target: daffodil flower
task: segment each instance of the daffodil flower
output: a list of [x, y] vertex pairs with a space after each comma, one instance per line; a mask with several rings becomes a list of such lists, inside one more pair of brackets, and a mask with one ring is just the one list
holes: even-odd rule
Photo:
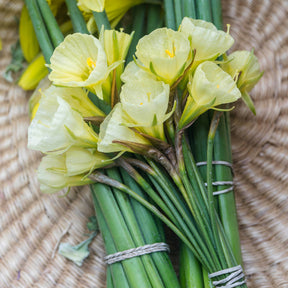
[[149, 145], [149, 141], [148, 141], [133, 131], [125, 125], [125, 113], [122, 109], [121, 103], [117, 103], [113, 109], [108, 115], [100, 126], [99, 140], [98, 145], [98, 151], [106, 153], [113, 152], [131, 151], [126, 147], [118, 143], [113, 143], [113, 141], [125, 141], [143, 144]]
[[203, 113], [210, 109], [217, 109], [214, 107], [224, 104], [234, 102], [241, 97], [241, 93], [232, 77], [227, 73], [222, 70], [219, 66], [212, 62], [206, 61], [199, 65], [196, 70], [194, 76], [190, 75], [189, 82], [187, 86], [189, 93], [185, 107], [177, 128], [181, 129], [190, 124], [195, 119]]
[[[95, 24], [95, 22], [92, 15], [92, 11], [98, 12], [102, 12], [105, 9], [107, 16], [112, 27], [114, 28], [122, 18], [128, 10], [132, 7], [140, 4], [145, 2], [145, 0], [127, 0], [123, 1], [115, 0], [95, 0], [97, 1], [91, 0], [78, 0], [78, 5], [81, 11], [82, 11], [87, 15], [91, 14], [91, 21], [88, 21], [90, 27], [92, 26], [92, 22]], [[91, 32], [95, 32], [95, 31], [94, 27], [97, 28], [94, 25], [93, 29], [92, 31], [88, 30]]]
[[125, 68], [120, 78], [121, 78], [122, 82], [126, 83], [126, 82], [138, 80], [143, 80], [145, 81], [146, 79], [151, 80], [156, 80], [157, 78], [154, 74], [142, 69], [133, 61], [131, 61]]
[[122, 90], [120, 95], [120, 99], [123, 111], [129, 116], [131, 123], [126, 125], [132, 127], [137, 127], [141, 132], [160, 139], [165, 140], [163, 124], [171, 115], [171, 113], [166, 114], [168, 107], [170, 89], [168, 84], [150, 79], [129, 81], [122, 86]]
[[58, 192], [64, 188], [69, 188], [73, 186], [80, 186], [92, 183], [93, 181], [85, 177], [85, 174], [81, 174], [73, 176], [67, 176], [66, 159], [66, 154], [62, 154], [60, 155], [48, 155], [42, 158], [42, 160], [38, 168], [37, 173], [37, 177], [40, 184], [40, 190], [44, 193], [49, 193], [49, 194]]
[[235, 51], [227, 57], [225, 63], [220, 66], [237, 81], [237, 85], [242, 94], [242, 97], [244, 101], [253, 113], [256, 114], [256, 111], [252, 100], [249, 94], [248, 94], [263, 75], [263, 72], [261, 72], [259, 63], [257, 58], [253, 52], [245, 51]]
[[82, 174], [90, 174], [93, 170], [104, 167], [114, 162], [105, 154], [97, 151], [97, 149], [86, 149], [76, 146], [72, 146], [66, 153], [66, 164], [67, 176], [74, 176]]
[[214, 60], [218, 57], [226, 52], [234, 44], [234, 40], [229, 34], [222, 31], [217, 29], [212, 23], [201, 20], [197, 20], [190, 18], [184, 17], [180, 26], [179, 31], [186, 35], [187, 38], [191, 37], [191, 49], [196, 51], [195, 58], [193, 63], [193, 67], [196, 67], [200, 63], [207, 60]]
[[184, 34], [180, 32], [165, 28], [160, 28], [147, 35], [140, 39], [136, 48], [136, 55], [138, 59], [137, 61], [138, 65], [144, 69], [153, 73], [160, 80], [170, 85], [171, 85], [180, 77], [191, 62], [191, 51], [190, 42]]
[[106, 115], [96, 106], [91, 101], [88, 96], [88, 91], [82, 88], [78, 87], [71, 88], [69, 87], [59, 87], [52, 85], [47, 89], [43, 91], [44, 96], [46, 97], [53, 97], [58, 96], [65, 100], [70, 105], [72, 109], [78, 112], [84, 117], [102, 116], [102, 117]]
[[44, 153], [53, 153], [58, 154], [67, 151], [70, 147], [74, 145], [86, 148], [94, 148], [97, 146], [98, 136], [89, 125], [85, 123], [80, 113], [72, 109], [70, 105], [65, 100], [53, 94], [48, 97], [42, 96], [37, 112], [28, 129], [28, 148], [34, 150], [38, 150]]
[[93, 36], [79, 33], [75, 33], [67, 36], [61, 44], [57, 46], [50, 60], [51, 64], [47, 66], [52, 70], [48, 78], [57, 86], [78, 87], [84, 87], [96, 93], [99, 98], [103, 99], [102, 84], [106, 79], [111, 71], [123, 62], [117, 62], [108, 67], [107, 62], [107, 58], [103, 47], [100, 41]]

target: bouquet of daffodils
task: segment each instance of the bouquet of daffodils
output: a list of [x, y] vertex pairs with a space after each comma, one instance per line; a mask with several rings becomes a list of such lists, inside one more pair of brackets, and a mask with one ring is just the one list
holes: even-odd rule
[[[262, 75], [257, 59], [251, 51], [238, 51], [226, 56], [234, 41], [228, 32], [221, 31], [221, 10], [217, 0], [211, 7], [208, 1], [163, 1], [153, 1], [137, 7], [126, 15], [128, 9], [145, 1], [83, 1], [67, 0], [48, 3], [44, 0], [26, 0], [20, 23], [20, 37], [23, 52], [28, 62], [33, 60], [20, 79], [19, 85], [25, 88], [34, 88], [38, 81], [49, 73], [48, 78], [42, 80], [30, 100], [31, 124], [28, 131], [28, 148], [45, 153], [37, 172], [41, 191], [45, 193], [54, 193], [66, 188], [68, 194], [70, 187], [90, 184], [98, 223], [105, 242], [107, 269], [107, 287], [247, 287], [241, 263], [241, 256], [232, 182], [228, 111], [234, 108], [231, 104], [242, 98], [255, 114], [255, 109], [249, 93]], [[168, 257], [163, 228], [159, 219], [181, 239], [180, 284]], [[122, 25], [132, 33], [110, 28]], [[162, 27], [162, 13], [168, 27]], [[217, 26], [196, 17], [215, 22]], [[143, 28], [147, 17], [147, 31]], [[29, 34], [29, 42], [24, 36]]]

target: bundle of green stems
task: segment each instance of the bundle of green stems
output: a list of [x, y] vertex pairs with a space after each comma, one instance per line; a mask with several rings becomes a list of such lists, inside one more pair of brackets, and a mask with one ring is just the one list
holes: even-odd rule
[[[134, 144], [128, 147], [140, 156], [124, 156], [115, 161], [119, 167], [106, 169], [103, 173], [97, 171], [90, 177], [98, 183], [91, 185], [93, 201], [102, 234], [104, 238], [107, 255], [145, 245], [164, 241], [163, 229], [160, 223], [151, 216], [152, 212], [182, 239], [180, 273], [182, 287], [212, 287], [207, 273], [212, 273], [241, 264], [241, 256], [234, 196], [232, 192], [218, 196], [214, 200], [212, 180], [232, 181], [231, 168], [221, 165], [212, 166], [212, 160], [231, 161], [231, 148], [229, 132], [229, 115], [218, 112], [205, 114], [198, 119], [187, 132], [177, 130], [177, 107], [174, 119], [176, 129], [170, 128], [170, 144], [175, 146], [175, 152], [169, 150], [170, 146], [155, 141], [155, 149], [149, 150]], [[164, 287], [180, 287], [175, 273], [166, 252], [159, 252], [129, 259], [110, 265], [107, 271], [107, 287], [141, 287]], [[25, 0], [26, 4], [36, 32], [40, 46], [48, 64], [53, 51], [64, 39], [56, 21], [45, 0]], [[184, 0], [180, 1], [164, 0], [166, 27], [175, 29], [179, 26], [184, 16], [213, 21], [219, 29], [222, 25], [220, 1], [216, 0], [211, 5], [209, 0], [201, 1]], [[134, 53], [139, 37], [163, 25], [158, 14], [161, 8], [154, 5], [136, 7], [132, 29], [136, 31], [128, 55], [128, 62]], [[74, 0], [66, 0], [67, 5], [73, 25], [74, 32], [88, 33], [85, 22]], [[111, 28], [105, 12], [94, 13], [95, 21], [99, 29], [104, 25], [105, 29]], [[198, 169], [196, 161], [207, 161], [205, 169]], [[147, 20], [147, 30], [143, 29], [146, 16]], [[174, 88], [174, 96], [181, 91]], [[227, 186], [218, 186], [219, 191]], [[238, 287], [247, 287], [244, 282]], [[98, 100], [98, 105], [105, 105]]]

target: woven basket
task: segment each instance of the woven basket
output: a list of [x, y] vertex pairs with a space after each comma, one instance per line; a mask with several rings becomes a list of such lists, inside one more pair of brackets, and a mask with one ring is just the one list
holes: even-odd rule
[[[234, 49], [255, 49], [255, 53], [259, 58], [265, 74], [252, 94], [257, 110], [257, 117], [253, 116], [242, 103], [232, 114], [232, 134], [237, 201], [244, 260], [249, 288], [288, 287], [288, 251], [285, 247], [288, 242], [287, 222], [288, 199], [287, 194], [288, 176], [286, 172], [288, 165], [288, 94], [288, 0], [228, 0], [223, 2], [223, 14], [225, 23], [231, 23], [231, 34], [236, 39]], [[15, 85], [10, 84], [0, 77], [0, 226], [0, 288], [13, 287], [72, 287], [105, 288], [105, 267], [102, 261], [104, 251], [101, 236], [97, 236], [91, 246], [91, 254], [81, 268], [61, 257], [55, 251], [60, 241], [76, 244], [84, 239], [85, 225], [93, 210], [88, 188], [75, 189], [65, 198], [41, 194], [34, 172], [39, 164], [40, 154], [27, 150], [28, 104], [28, 95]], [[16, 18], [21, 10], [22, 1], [0, 0], [0, 37], [3, 43], [3, 49], [0, 53], [0, 74], [10, 62], [10, 48], [17, 38]]]

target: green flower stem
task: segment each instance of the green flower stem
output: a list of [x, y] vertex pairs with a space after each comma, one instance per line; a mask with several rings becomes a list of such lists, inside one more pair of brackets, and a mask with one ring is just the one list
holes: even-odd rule
[[[153, 205], [141, 197], [125, 185], [116, 181], [112, 181], [103, 175], [98, 173], [96, 173], [90, 176], [93, 180], [97, 182], [104, 183], [107, 185], [114, 187], [125, 193], [126, 193], [132, 197], [140, 203], [150, 211], [169, 227], [192, 251], [196, 255], [201, 251], [196, 248], [198, 245], [194, 238], [188, 240], [187, 238], [180, 229], [176, 226], [163, 214]], [[209, 263], [210, 259], [210, 254], [206, 254], [205, 257], [200, 257], [203, 266], [211, 269], [208, 270], [214, 271], [215, 267]], [[146, 192], [147, 192], [143, 186], [135, 180]], [[203, 240], [199, 245], [204, 245]], [[129, 174], [131, 177], [130, 173]]]
[[[143, 235], [146, 244], [151, 244], [165, 241], [164, 231], [163, 227], [158, 218], [154, 218], [148, 210], [139, 203], [133, 199], [130, 199], [131, 205], [134, 211], [138, 211], [135, 214], [138, 223], [141, 228]], [[175, 288], [179, 287], [179, 283], [173, 267], [167, 253], [152, 253], [151, 256], [157, 267], [159, 273], [164, 284], [163, 288], [164, 287], [168, 287]], [[144, 198], [145, 196], [140, 188], [134, 180], [122, 169], [121, 172], [125, 184], [128, 186], [139, 195]]]
[[94, 12], [93, 10], [93, 14], [99, 33], [101, 30], [103, 25], [105, 30], [110, 30], [111, 28], [111, 26], [106, 13], [105, 9], [101, 12]]
[[[141, 230], [134, 215], [134, 213], [129, 201], [128, 196], [118, 191], [114, 194], [124, 219], [129, 230], [132, 238], [137, 248], [145, 245]], [[163, 283], [161, 278], [154, 263], [152, 258], [148, 255], [144, 255], [140, 257], [142, 261], [147, 274], [149, 280], [153, 287], [158, 288], [163, 288]], [[113, 179], [118, 180], [116, 181], [123, 182], [117, 170], [112, 168], [112, 169], [107, 170], [107, 175]]]
[[53, 45], [47, 31], [45, 26], [40, 12], [38, 6], [36, 2], [36, 0], [25, 0], [25, 3], [29, 13], [39, 44], [45, 59], [45, 60], [48, 65], [50, 62], [50, 57], [52, 56], [54, 49]]
[[173, 0], [164, 0], [165, 16], [166, 27], [171, 29], [176, 30], [176, 25], [175, 12]]
[[212, 2], [211, 0], [212, 16], [214, 25], [218, 28], [216, 29], [223, 29], [222, 11], [221, 0], [213, 0]]
[[147, 18], [147, 34], [151, 33], [154, 30], [163, 26], [163, 19], [161, 13], [161, 6], [159, 5], [149, 5], [148, 9]]
[[194, 18], [195, 20], [196, 16], [196, 7], [194, 1], [195, 0], [181, 0], [182, 2], [183, 17], [187, 17]]
[[[219, 205], [219, 212], [220, 218], [227, 236], [231, 245], [235, 257], [238, 264], [242, 264], [242, 259], [239, 233], [237, 217], [237, 211], [235, 203], [235, 197], [233, 191], [217, 196]], [[217, 160], [227, 161], [231, 162], [231, 148], [228, 137], [229, 137], [226, 132], [227, 130], [227, 125], [224, 117], [221, 117], [219, 124], [218, 129], [215, 136], [214, 153], [214, 159]], [[221, 179], [229, 181], [233, 180], [231, 168], [223, 165], [216, 165], [220, 167], [215, 167], [215, 179]], [[229, 188], [228, 186], [218, 186], [218, 190]]]
[[180, 261], [179, 274], [181, 286], [183, 288], [199, 288], [203, 287], [203, 281], [202, 270], [200, 264], [197, 259], [194, 255], [186, 245], [182, 244], [180, 247]]
[[54, 16], [46, 0], [37, 0], [38, 2], [38, 6], [42, 16], [53, 44], [54, 48], [56, 48], [64, 39], [64, 37]]
[[[112, 193], [102, 184], [94, 184], [96, 185], [91, 185], [91, 187], [93, 202], [100, 230], [105, 243], [105, 248], [108, 255], [118, 252], [115, 245], [111, 234], [108, 226], [104, 217], [103, 212], [101, 209], [96, 196], [96, 193], [107, 193], [105, 192]], [[112, 283], [117, 279], [118, 284], [121, 283], [121, 288], [130, 288], [130, 286], [125, 273], [122, 263], [118, 262], [108, 266], [107, 269], [107, 288], [117, 287], [116, 285], [117, 283]], [[109, 275], [111, 275], [111, 279], [108, 279]], [[111, 285], [112, 286], [108, 286], [108, 284]]]
[[210, 0], [197, 0], [196, 2], [195, 0], [197, 14], [197, 18], [207, 21], [211, 22], [212, 20], [212, 16], [211, 9]]
[[136, 47], [139, 40], [143, 35], [144, 34], [146, 9], [146, 6], [142, 5], [139, 5], [134, 8], [134, 18], [133, 22], [132, 29], [135, 33], [134, 33], [126, 59], [126, 66], [129, 62], [133, 61], [133, 56], [136, 50]]
[[219, 258], [221, 262], [222, 267], [227, 267], [227, 263], [223, 253], [222, 252], [222, 246], [220, 242], [220, 238], [217, 224], [214, 202], [213, 189], [212, 183], [213, 179], [213, 169], [212, 165], [213, 151], [213, 147], [216, 130], [217, 129], [221, 114], [223, 114], [219, 112], [215, 112], [212, 120], [208, 136], [207, 157], [207, 181], [208, 199], [208, 203], [209, 211], [212, 223], [212, 228], [214, 236], [215, 242], [218, 252]]
[[183, 15], [182, 9], [182, 5], [181, 0], [174, 0], [175, 14], [175, 21], [176, 25], [175, 29], [177, 30], [177, 29], [180, 25], [182, 21]]
[[[135, 248], [136, 245], [132, 238], [124, 218], [116, 200], [114, 196], [119, 191], [113, 191], [108, 187], [104, 185], [100, 184], [96, 184], [91, 187], [93, 187], [93, 191], [102, 211], [113, 240], [117, 251], [124, 251], [128, 249]], [[141, 259], [138, 257], [133, 258], [122, 261], [123, 267], [130, 286], [131, 287], [139, 287], [137, 286], [140, 282], [145, 288], [151, 288], [150, 282]]]
[[72, 23], [74, 32], [76, 33], [77, 32], [85, 34], [89, 34], [89, 32], [87, 28], [86, 23], [82, 14], [77, 5], [77, 1], [75, 0], [65, 0], [69, 13]]

